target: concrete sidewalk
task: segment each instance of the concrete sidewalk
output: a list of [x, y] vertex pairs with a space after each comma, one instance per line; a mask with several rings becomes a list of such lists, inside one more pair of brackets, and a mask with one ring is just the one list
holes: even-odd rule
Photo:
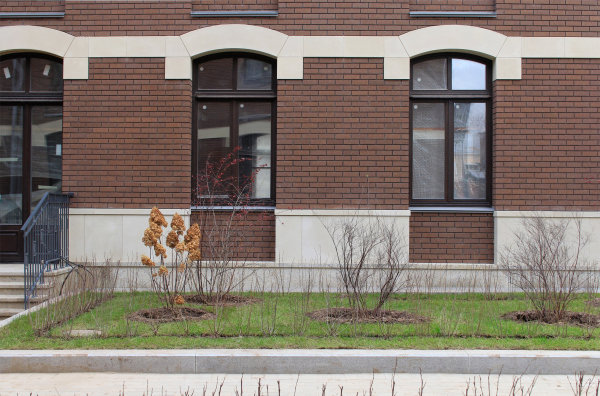
[[[237, 392], [241, 396], [249, 396], [258, 395], [258, 382], [260, 378], [261, 395], [279, 395], [277, 381], [280, 382], [281, 396], [322, 396], [325, 384], [325, 395], [369, 395], [372, 380], [373, 395], [392, 395], [392, 374], [372, 374], [330, 375], [326, 374], [296, 375], [269, 374], [265, 375], [215, 374], [144, 374], [98, 373], [29, 374], [0, 374], [0, 396], [32, 395], [45, 396], [178, 396], [182, 395], [193, 396], [213, 395], [232, 396]], [[425, 384], [422, 396], [462, 396], [467, 388], [466, 382], [471, 381], [471, 389], [468, 395], [475, 395], [472, 382], [476, 378], [479, 394], [479, 382], [481, 378], [485, 396], [488, 392], [488, 375], [429, 374], [396, 374], [395, 379], [396, 396], [418, 395], [422, 379]], [[536, 396], [555, 395], [573, 396], [567, 375], [542, 375], [537, 380], [532, 395]], [[501, 375], [498, 395], [508, 395], [515, 375]], [[522, 377], [521, 382], [526, 391], [535, 376], [527, 375]], [[490, 380], [492, 390], [491, 395], [495, 395], [498, 376], [491, 375]], [[571, 375], [571, 383], [575, 377]], [[221, 393], [218, 392], [222, 383]]]

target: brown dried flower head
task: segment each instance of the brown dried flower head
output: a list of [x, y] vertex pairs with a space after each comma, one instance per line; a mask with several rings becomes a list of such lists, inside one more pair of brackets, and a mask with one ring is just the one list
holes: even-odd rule
[[188, 230], [185, 237], [184, 236], [184, 240], [186, 244], [190, 241], [194, 239], [200, 239], [201, 233], [198, 224], [194, 223]]
[[180, 273], [181, 273], [185, 272], [186, 266], [184, 262], [183, 262], [179, 264], [178, 267], [177, 271]]
[[153, 278], [154, 277], [157, 277], [159, 275], [156, 273], [152, 273]]
[[153, 223], [150, 219], [149, 221], [149, 226], [150, 230], [154, 233], [155, 238], [160, 238], [162, 235], [162, 227], [159, 225], [155, 223]]
[[174, 249], [179, 242], [179, 238], [176, 232], [177, 231], [170, 231], [167, 236], [166, 243], [169, 248]]
[[144, 232], [144, 236], [142, 240], [145, 246], [150, 247], [154, 246], [157, 241], [157, 239], [154, 233], [149, 226]]
[[185, 246], [184, 242], [179, 242], [175, 247], [176, 252], [179, 253], [183, 253], [185, 250]]
[[157, 265], [151, 260], [151, 258], [145, 255], [142, 255], [141, 258], [142, 264], [148, 267], [153, 267]]
[[168, 275], [168, 271], [167, 267], [163, 266], [160, 266], [159, 268], [158, 275], [164, 276]]
[[197, 249], [189, 252], [188, 257], [189, 260], [193, 261], [197, 261], [201, 260], [201, 251], [198, 249]]
[[185, 303], [185, 299], [180, 295], [177, 295], [174, 300], [175, 304], [179, 305], [183, 305]]
[[172, 219], [171, 226], [172, 230], [177, 231], [179, 236], [180, 234], [181, 236], [180, 232], [182, 232], [186, 230], [184, 221], [182, 217], [177, 213], [176, 212]]
[[155, 255], [158, 257], [159, 256], [161, 256], [166, 259], [167, 257], [166, 253], [166, 249], [160, 243], [156, 243], [154, 246]]
[[191, 252], [195, 250], [199, 250], [200, 243], [199, 239], [195, 238], [191, 240], [186, 244], [186, 250], [189, 252]]
[[158, 225], [165, 227], [169, 226], [168, 225], [163, 215], [157, 207], [153, 207], [151, 211], [150, 218], [151, 221]]

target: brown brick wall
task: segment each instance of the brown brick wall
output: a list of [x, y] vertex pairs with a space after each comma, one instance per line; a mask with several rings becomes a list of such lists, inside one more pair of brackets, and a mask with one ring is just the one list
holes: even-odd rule
[[383, 59], [332, 59], [305, 59], [304, 80], [287, 80], [278, 82], [277, 189], [277, 208], [337, 208], [368, 204], [384, 209], [408, 209], [408, 81], [383, 80]]
[[[596, 0], [541, 0], [523, 2], [515, 0], [496, 0], [497, 18], [410, 18], [410, 1], [386, 0], [369, 1], [359, 0], [278, 0], [279, 17], [275, 18], [191, 18], [192, 5], [191, 0], [109, 1], [67, 1], [65, 7], [66, 17], [58, 19], [2, 19], [0, 25], [14, 25], [29, 24], [55, 28], [77, 36], [144, 35], [180, 35], [193, 30], [213, 25], [242, 23], [266, 27], [291, 35], [399, 35], [415, 29], [443, 24], [459, 24], [477, 26], [494, 30], [505, 35], [546, 36], [588, 36], [597, 37], [600, 33], [600, 3]], [[237, 0], [241, 4], [249, 0]], [[465, 0], [451, 0], [460, 2]]]
[[101, 59], [90, 59], [88, 80], [67, 80], [64, 85], [63, 160], [63, 191], [76, 193], [72, 207], [124, 208], [158, 207], [189, 207], [191, 173], [190, 169], [191, 113], [191, 81], [164, 80], [164, 59], [126, 58], [105, 58]]
[[410, 220], [410, 245], [409, 260], [413, 263], [493, 263], [494, 255], [494, 220], [492, 214], [433, 213], [412, 213]]
[[65, 12], [65, 0], [33, 0], [29, 1], [25, 0], [2, 0], [0, 3], [0, 12]]
[[278, 0], [191, 0], [191, 6], [193, 11], [244, 11], [249, 10], [254, 11], [277, 10], [278, 6]]
[[600, 134], [598, 130], [600, 122], [600, 60], [523, 59], [522, 80], [495, 81], [494, 161], [494, 207], [499, 210], [597, 210], [600, 203], [600, 187], [598, 183], [587, 183], [586, 178], [598, 179], [600, 170]]
[[[260, 261], [275, 261], [275, 218], [272, 212], [239, 212], [234, 215], [230, 212], [196, 211], [192, 212], [191, 223], [198, 223], [203, 233], [202, 253], [205, 260], [219, 255], [220, 244], [207, 242], [209, 238], [213, 241], [218, 241], [226, 235], [231, 236], [228, 243], [231, 247], [227, 251], [231, 258], [237, 260]], [[218, 246], [211, 249], [210, 246]]]
[[445, 12], [448, 11], [456, 11], [465, 12], [469, 11], [482, 12], [491, 12], [495, 11], [495, 0], [410, 0], [410, 11], [441, 11]]

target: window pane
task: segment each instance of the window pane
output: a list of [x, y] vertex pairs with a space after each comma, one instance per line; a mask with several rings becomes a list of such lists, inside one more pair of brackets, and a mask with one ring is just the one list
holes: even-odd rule
[[23, 92], [24, 90], [25, 58], [14, 58], [8, 60], [0, 61], [0, 92]]
[[[198, 177], [212, 173], [207, 168], [208, 163], [215, 164], [231, 153], [230, 135], [231, 131], [231, 106], [230, 102], [200, 102], [198, 105], [198, 117], [197, 121], [198, 135]], [[226, 191], [202, 191], [203, 195], [212, 194], [226, 194]], [[224, 175], [225, 180], [230, 175]]]
[[63, 92], [63, 66], [61, 63], [49, 60], [38, 58], [31, 58], [30, 92]]
[[415, 103], [413, 107], [413, 141], [412, 154], [413, 158], [412, 171], [412, 199], [445, 199], [445, 103]]
[[452, 59], [452, 90], [486, 90], [486, 65], [477, 62], [461, 59]]
[[19, 106], [0, 106], [0, 224], [22, 224], [22, 197], [23, 179], [22, 175], [23, 169], [23, 107]]
[[486, 199], [486, 103], [454, 103], [454, 199]]
[[413, 65], [413, 90], [447, 90], [447, 75], [446, 58], [442, 59], [436, 59], [420, 62]]
[[46, 191], [57, 192], [61, 192], [62, 182], [62, 106], [33, 106], [32, 110], [31, 141], [32, 146], [31, 150], [31, 209], [34, 210]]
[[243, 102], [239, 104], [239, 128], [240, 164], [239, 168], [240, 184], [251, 183], [251, 198], [270, 198], [271, 184], [271, 102]]
[[239, 90], [268, 90], [272, 89], [272, 65], [265, 62], [253, 59], [240, 58], [238, 61], [238, 69], [237, 82]]
[[197, 72], [198, 80], [198, 89], [205, 90], [233, 90], [233, 58], [224, 58], [222, 59], [212, 60], [198, 64]]

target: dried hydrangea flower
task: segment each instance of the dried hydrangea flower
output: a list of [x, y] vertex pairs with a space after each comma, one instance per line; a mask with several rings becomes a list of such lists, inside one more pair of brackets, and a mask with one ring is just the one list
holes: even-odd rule
[[197, 249], [189, 252], [188, 257], [189, 260], [193, 261], [197, 261], [201, 260], [201, 251]]
[[164, 276], [168, 275], [168, 271], [167, 267], [163, 266], [160, 266], [159, 268], [158, 275]]
[[154, 277], [157, 277], [159, 275], [156, 273], [152, 273], [153, 278]]
[[153, 207], [151, 211], [150, 218], [155, 224], [165, 227], [169, 226], [168, 225], [163, 215], [157, 207]]
[[191, 240], [186, 244], [186, 250], [190, 252], [195, 250], [199, 250], [200, 243], [199, 239], [195, 238]]
[[194, 223], [188, 230], [185, 237], [184, 236], [184, 240], [186, 244], [190, 241], [194, 239], [200, 239], [201, 232], [199, 227], [198, 224]]
[[166, 249], [160, 243], [156, 243], [154, 246], [155, 255], [158, 257], [159, 256], [161, 256], [166, 259], [167, 257], [166, 253]]
[[145, 255], [142, 255], [141, 258], [142, 264], [149, 267], [153, 267], [156, 265], [151, 259], [151, 258]]
[[159, 225], [149, 220], [149, 227], [154, 234], [154, 235], [156, 238], [160, 238], [162, 235], [162, 227]]
[[150, 247], [154, 246], [156, 244], [157, 240], [157, 239], [154, 233], [149, 226], [144, 232], [144, 236], [142, 240], [145, 246]]
[[182, 217], [177, 213], [176, 212], [172, 219], [171, 226], [172, 230], [177, 231], [177, 235], [182, 235], [184, 230], [186, 230], [184, 221]]
[[177, 233], [174, 231], [170, 231], [167, 236], [166, 243], [169, 248], [174, 249], [179, 242], [179, 239]]
[[177, 271], [180, 273], [181, 273], [185, 272], [186, 266], [184, 262], [183, 262], [179, 264], [178, 267]]
[[174, 300], [175, 304], [179, 305], [183, 305], [185, 303], [185, 299], [180, 295], [177, 295]]
[[183, 253], [185, 250], [185, 244], [183, 242], [179, 242], [175, 247], [176, 252], [179, 253]]

